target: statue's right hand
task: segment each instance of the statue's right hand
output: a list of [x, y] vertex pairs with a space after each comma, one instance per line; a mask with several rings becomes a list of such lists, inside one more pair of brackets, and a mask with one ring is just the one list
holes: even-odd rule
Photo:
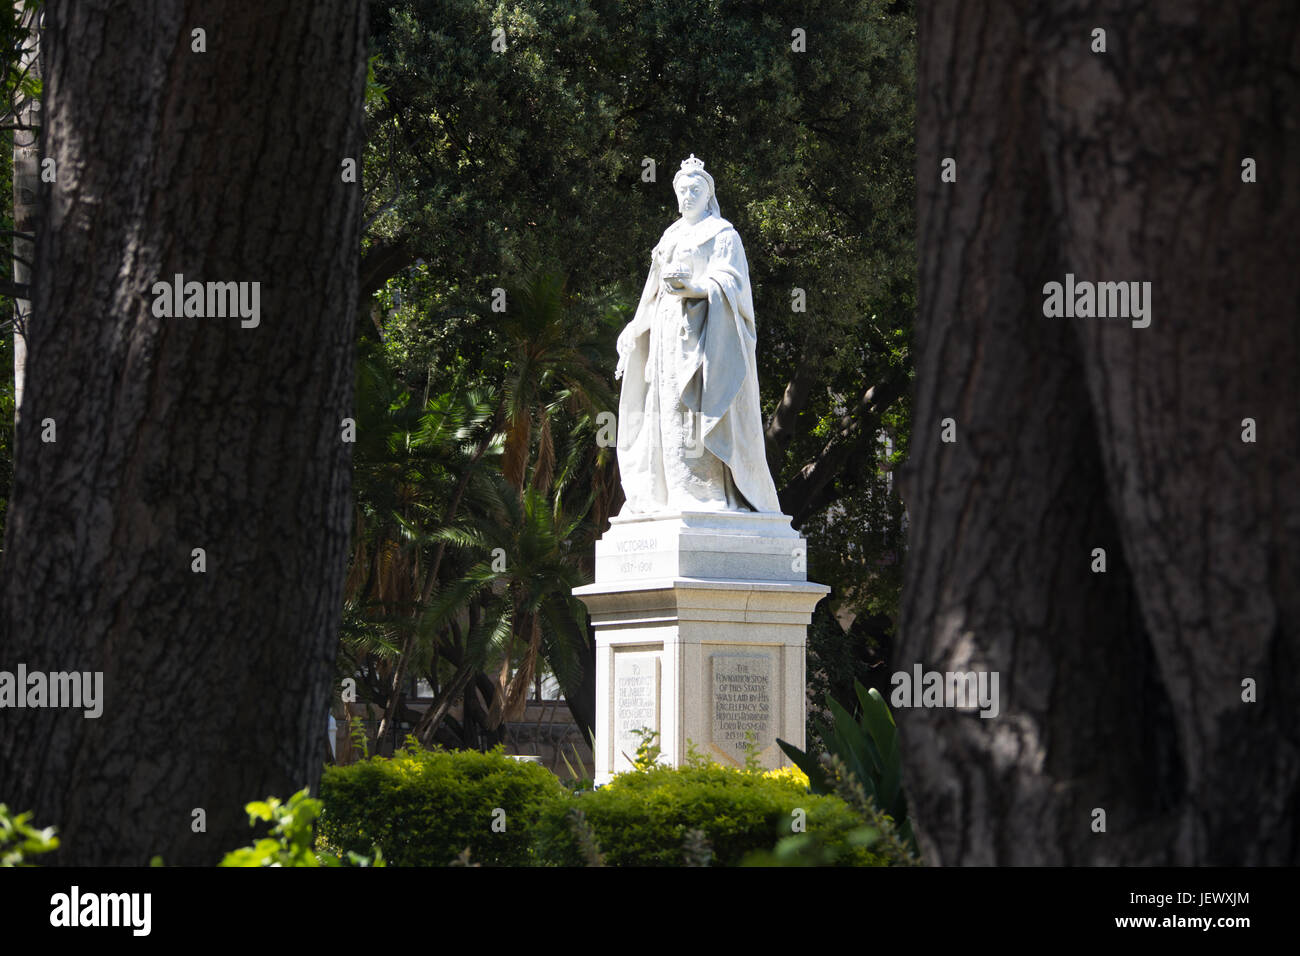
[[[616, 344], [617, 351], [621, 358], [625, 359], [635, 349], [636, 338], [640, 335], [640, 330], [635, 329], [634, 324], [630, 324], [621, 331]], [[620, 361], [620, 365], [625, 364]]]
[[629, 324], [621, 331], [616, 344], [617, 352], [619, 357], [614, 375], [616, 380], [621, 379], [626, 369], [629, 357], [635, 346], [636, 335], [633, 324]]

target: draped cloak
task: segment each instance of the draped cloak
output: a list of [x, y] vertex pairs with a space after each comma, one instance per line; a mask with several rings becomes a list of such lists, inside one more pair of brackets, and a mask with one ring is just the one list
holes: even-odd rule
[[[681, 334], [681, 366], [670, 371], [680, 387], [680, 404], [698, 416], [698, 433], [705, 449], [724, 463], [733, 486], [755, 511], [781, 513], [777, 493], [766, 463], [756, 360], [756, 330], [749, 273], [743, 245], [731, 222], [711, 214], [693, 225], [682, 219], [670, 225], [655, 248], [651, 268], [632, 323], [635, 345], [625, 359], [619, 414], [618, 449], [621, 476], [630, 512], [670, 511], [665, 484], [663, 433], [656, 415], [655, 391], [665, 370], [657, 368], [664, 352], [657, 336]], [[706, 300], [669, 296], [661, 290], [664, 269], [682, 262], [693, 263], [693, 279], [709, 290]], [[666, 296], [676, 302], [676, 309], [660, 300]]]

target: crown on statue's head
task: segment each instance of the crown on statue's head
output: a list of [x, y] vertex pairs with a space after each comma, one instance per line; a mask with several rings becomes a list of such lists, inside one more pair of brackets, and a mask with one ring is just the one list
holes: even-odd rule
[[689, 158], [683, 161], [680, 168], [682, 172], [704, 172], [704, 162], [696, 158], [692, 152]]

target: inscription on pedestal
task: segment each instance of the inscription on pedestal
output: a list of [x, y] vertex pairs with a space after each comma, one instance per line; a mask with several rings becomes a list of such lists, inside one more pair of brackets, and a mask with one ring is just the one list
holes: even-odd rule
[[744, 763], [747, 734], [760, 749], [767, 749], [774, 740], [774, 697], [772, 657], [766, 654], [713, 654], [711, 658], [711, 732], [713, 745], [738, 763]]
[[660, 652], [620, 652], [614, 654], [613, 699], [612, 703], [614, 750], [612, 764], [616, 772], [631, 769], [630, 757], [634, 757], [641, 740], [634, 732], [643, 728], [660, 730]]
[[654, 534], [641, 537], [624, 539], [616, 542], [614, 548], [616, 555], [618, 573], [624, 577], [648, 576], [654, 573], [658, 563], [655, 559], [660, 546], [658, 538]]
[[615, 551], [621, 554], [629, 554], [647, 551], [654, 551], [659, 549], [658, 540], [656, 536], [651, 535], [638, 538], [629, 538], [615, 542]]

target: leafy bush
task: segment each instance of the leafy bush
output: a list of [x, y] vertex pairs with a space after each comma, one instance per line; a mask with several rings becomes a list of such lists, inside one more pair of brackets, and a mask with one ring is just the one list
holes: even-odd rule
[[840, 796], [809, 794], [799, 777], [789, 774], [773, 776], [698, 762], [681, 768], [654, 767], [617, 776], [608, 785], [548, 808], [538, 828], [537, 849], [542, 861], [560, 865], [591, 863], [594, 851], [605, 864], [619, 866], [670, 866], [699, 865], [706, 860], [712, 865], [731, 866], [740, 865], [748, 853], [770, 850], [783, 835], [790, 835], [802, 809], [807, 832], [816, 834], [826, 861], [842, 865], [881, 865], [884, 861], [868, 849], [854, 832], [862, 828], [862, 820]]
[[[916, 846], [908, 814], [906, 796], [902, 783], [902, 766], [894, 720], [884, 699], [874, 688], [869, 690], [856, 680], [853, 686], [859, 702], [858, 720], [829, 695], [826, 702], [834, 719], [830, 726], [817, 720], [816, 729], [826, 754], [821, 760], [811, 750], [804, 752], [781, 740], [776, 741], [785, 754], [808, 776], [812, 792], [821, 794], [836, 793], [839, 777], [852, 777], [869, 800], [894, 821], [901, 839], [915, 852]], [[832, 767], [831, 757], [839, 762], [838, 770]]]
[[491, 752], [423, 750], [409, 744], [390, 758], [375, 757], [352, 765], [326, 768], [320, 787], [325, 810], [319, 822], [323, 845], [339, 852], [368, 853], [372, 845], [378, 847], [391, 866], [444, 866], [469, 859], [488, 865], [527, 865], [535, 861], [531, 848], [534, 829], [543, 812], [554, 806], [563, 807], [566, 791], [552, 773], [539, 764], [515, 761], [504, 755], [499, 747]]
[[53, 826], [38, 830], [30, 826], [28, 822], [32, 816], [31, 812], [13, 815], [5, 804], [0, 803], [0, 867], [18, 867], [35, 865], [27, 861], [30, 857], [56, 850], [59, 844]]
[[[308, 788], [295, 793], [286, 804], [274, 797], [249, 803], [245, 807], [251, 826], [260, 821], [271, 822], [270, 835], [249, 846], [229, 852], [218, 865], [222, 867], [293, 867], [342, 866], [339, 856], [327, 851], [317, 852], [312, 849], [314, 838], [313, 823], [321, 813], [322, 802], [309, 796]], [[352, 851], [347, 854], [348, 863], [360, 866], [385, 866], [381, 853], [375, 850], [370, 857]], [[161, 860], [155, 856], [156, 865], [161, 865]]]
[[799, 767], [792, 765], [764, 771], [763, 775], [769, 778], [788, 781], [796, 785], [803, 790], [809, 790], [809, 778]]
[[[834, 787], [833, 792], [854, 809], [862, 824], [845, 835], [849, 845], [870, 849], [886, 865], [917, 866], [922, 864], [912, 843], [902, 835], [890, 816], [881, 811], [858, 779], [837, 755], [824, 755], [823, 760], [828, 780]], [[741, 865], [748, 866], [825, 866], [835, 862], [838, 851], [827, 843], [822, 833], [806, 832], [783, 837], [771, 851], [758, 851], [747, 856]]]

